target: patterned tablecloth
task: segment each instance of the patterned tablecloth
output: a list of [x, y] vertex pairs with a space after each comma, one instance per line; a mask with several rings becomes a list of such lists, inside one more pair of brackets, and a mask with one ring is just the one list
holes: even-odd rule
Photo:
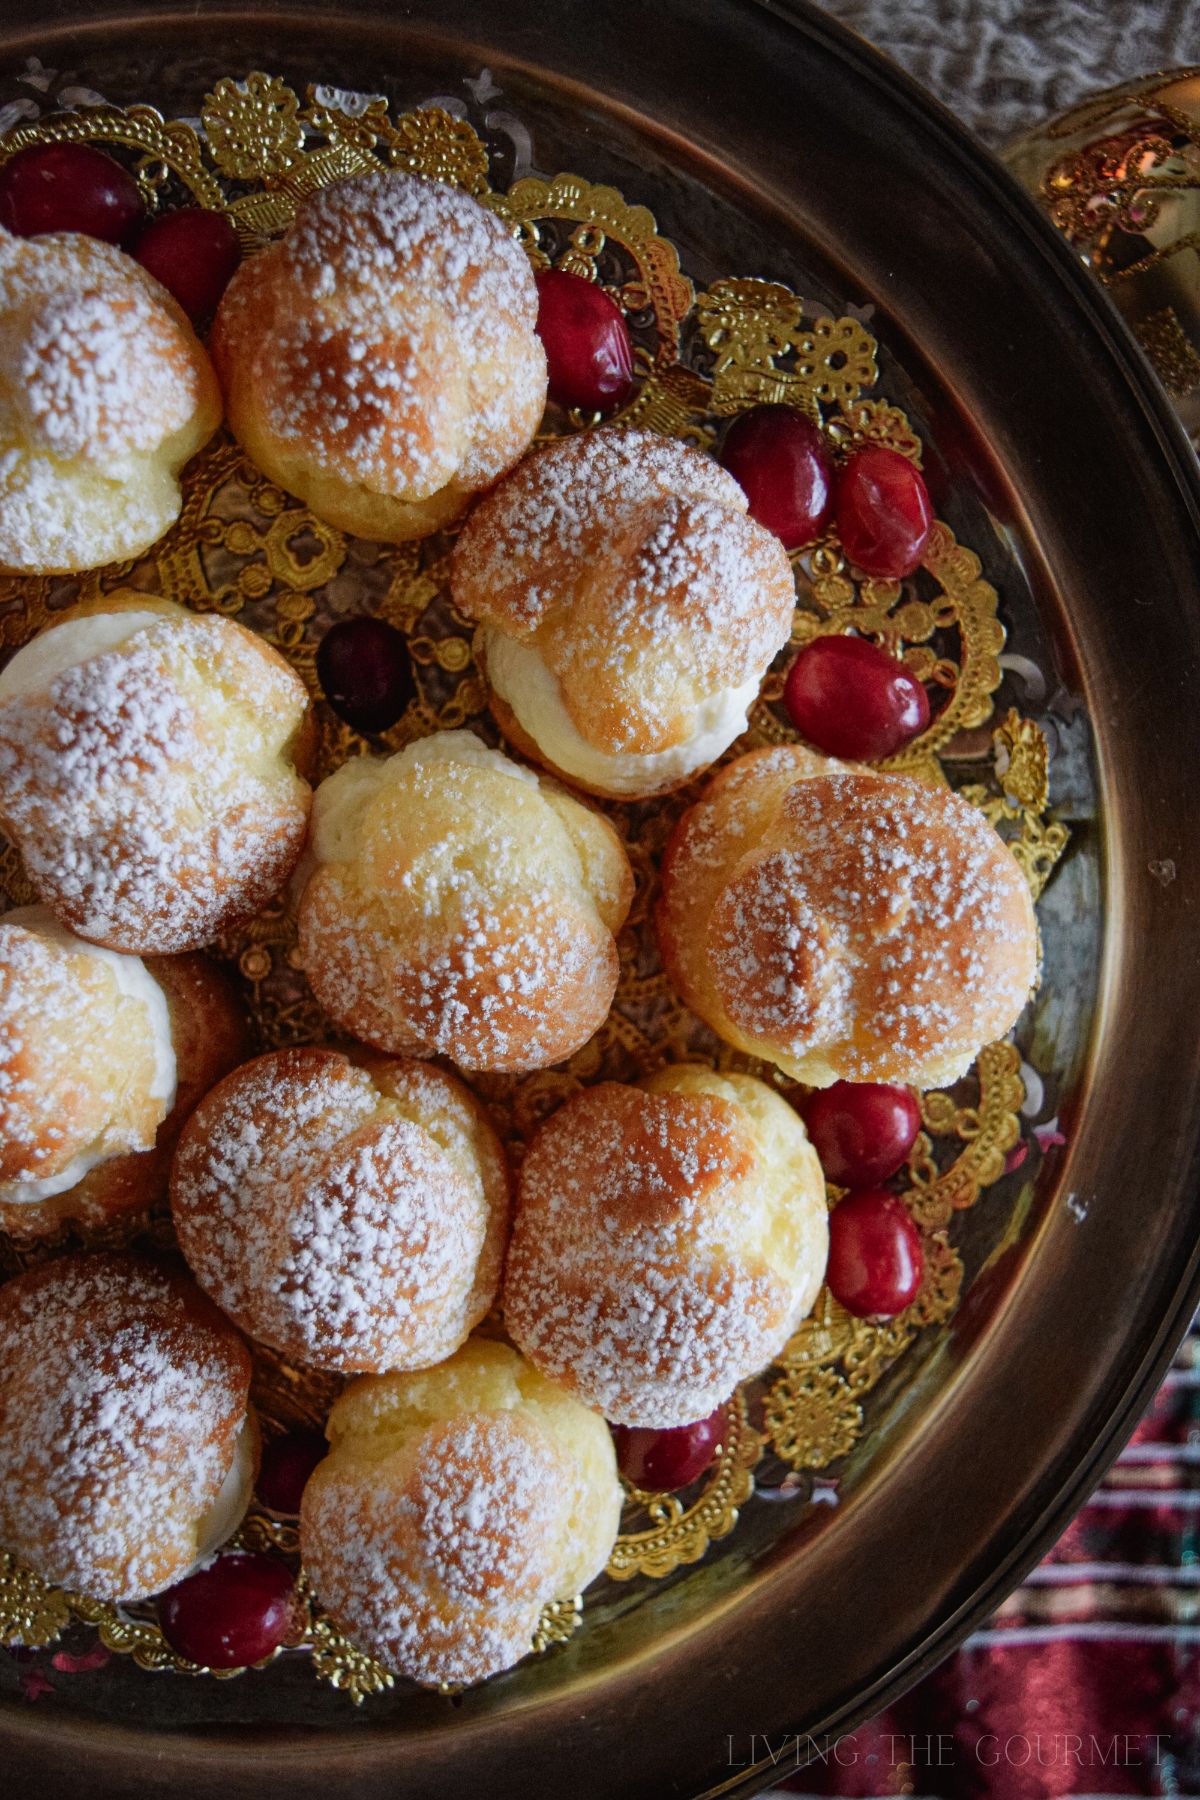
[[[1194, 1329], [1128, 1448], [1051, 1553], [980, 1631], [903, 1700], [849, 1738], [798, 1747], [819, 1757], [816, 1764], [783, 1780], [781, 1791], [799, 1794], [954, 1796], [954, 1800], [1041, 1800], [1041, 1796], [1200, 1796], [1200, 1339]], [[1200, 61], [1200, 0], [847, 0], [835, 0], [829, 9], [901, 62], [985, 139], [994, 145], [1094, 89], [1154, 70]], [[797, 1745], [757, 1745], [756, 1754], [778, 1753], [781, 1771], [797, 1762]]]

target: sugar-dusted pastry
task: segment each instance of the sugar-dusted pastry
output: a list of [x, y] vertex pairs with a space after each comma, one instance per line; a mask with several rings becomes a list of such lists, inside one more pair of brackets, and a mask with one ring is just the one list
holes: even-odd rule
[[1026, 1003], [1038, 966], [1038, 936], [1028, 885], [1012, 854], [978, 810], [945, 788], [830, 760], [798, 745], [748, 753], [716, 775], [676, 827], [664, 858], [656, 924], [666, 971], [686, 1003], [731, 1045], [774, 1062], [799, 1081], [822, 1088], [838, 1079], [933, 1086], [953, 1081], [965, 1072], [980, 1048], [1008, 1032]]
[[456, 545], [452, 577], [455, 604], [480, 624], [476, 650], [490, 683], [493, 711], [510, 742], [587, 791], [620, 799], [668, 792], [714, 761], [743, 730], [767, 666], [789, 637], [796, 596], [788, 557], [777, 537], [748, 516], [746, 496], [735, 479], [704, 454], [653, 432], [610, 430], [562, 438], [528, 458], [474, 509]]
[[194, 614], [172, 603], [127, 591], [56, 621], [17, 653], [0, 673], [0, 822], [16, 842], [38, 896], [77, 934], [119, 951], [168, 953], [197, 948], [258, 912], [284, 885], [302, 849], [311, 795], [302, 773], [311, 755], [312, 726], [305, 686], [279, 653], [255, 634], [225, 617]]
[[824, 1178], [799, 1116], [778, 1094], [751, 1076], [683, 1065], [666, 1068], [635, 1087], [606, 1082], [571, 1096], [537, 1131], [522, 1167], [504, 1290], [504, 1323], [515, 1343], [540, 1370], [615, 1423], [668, 1429], [702, 1419], [778, 1353], [812, 1306], [824, 1277], [828, 1240]]
[[426, 536], [461, 514], [471, 497], [518, 461], [540, 423], [546, 395], [546, 359], [536, 332], [537, 296], [528, 257], [496, 217], [463, 191], [398, 171], [381, 171], [336, 182], [303, 199], [285, 236], [240, 266], [222, 300], [210, 340], [231, 427], [258, 467], [330, 524], [366, 537], [398, 542]]
[[22, 239], [0, 229], [0, 566], [27, 573], [72, 572], [138, 556], [162, 536], [177, 518], [181, 507], [180, 471], [221, 422], [220, 396], [212, 367], [183, 310], [139, 264], [119, 250], [83, 234], [61, 233]]
[[573, 1054], [605, 1021], [615, 990], [619, 963], [614, 939], [630, 909], [633, 875], [614, 827], [548, 781], [484, 745], [467, 731], [454, 731], [420, 740], [390, 758], [354, 758], [321, 784], [315, 796], [308, 876], [298, 911], [302, 963], [320, 1003], [338, 1024], [378, 1048], [398, 1054], [446, 1054], [467, 1070], [522, 1071], [546, 1067]]
[[543, 1606], [575, 1596], [604, 1569], [617, 1532], [622, 1496], [610, 1436], [602, 1420], [547, 1380], [505, 1344], [474, 1338], [439, 1367], [420, 1373], [368, 1377], [355, 1381], [335, 1405], [326, 1426], [332, 1449], [307, 1482], [301, 1506], [300, 1537], [304, 1568], [322, 1605], [344, 1633], [393, 1671], [428, 1685], [474, 1683], [511, 1666], [529, 1651]]
[[503, 1149], [481, 1106], [459, 1080], [432, 1065], [302, 1046], [262, 1056], [228, 1076], [197, 1108], [183, 1133], [170, 1180], [178, 1244], [201, 1285], [243, 1330], [295, 1360], [342, 1374], [427, 1367], [452, 1354], [491, 1307], [499, 1284], [509, 1220], [509, 1182]]
[[0, 1228], [16, 1236], [44, 1236], [73, 1221], [100, 1227], [127, 1213], [142, 1213], [166, 1196], [170, 1157], [183, 1124], [198, 1098], [246, 1055], [248, 1030], [232, 987], [222, 971], [199, 955], [143, 960], [95, 946], [68, 933], [45, 908], [25, 908], [0, 917]]
[[252, 1492], [258, 1456], [258, 1428], [249, 1403], [251, 1357], [237, 1332], [188, 1278], [132, 1255], [72, 1254], [40, 1264], [0, 1288], [0, 1542], [49, 1580], [99, 1599], [131, 1602], [178, 1581], [236, 1530]]

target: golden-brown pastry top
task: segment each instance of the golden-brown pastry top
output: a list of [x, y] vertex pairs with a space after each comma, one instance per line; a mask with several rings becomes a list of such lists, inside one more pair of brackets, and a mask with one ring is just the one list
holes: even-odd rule
[[[228, 1495], [245, 1439], [251, 1367], [249, 1353], [234, 1329], [190, 1281], [151, 1262], [107, 1252], [60, 1257], [29, 1270], [0, 1288], [0, 1540], [48, 1579], [97, 1598], [131, 1599], [151, 1594], [183, 1576], [207, 1548], [206, 1529]], [[241, 1485], [243, 1508], [254, 1473], [251, 1464]], [[237, 1523], [229, 1513], [225, 1534]]]
[[672, 1428], [705, 1417], [747, 1377], [772, 1360], [813, 1304], [824, 1274], [828, 1246], [824, 1180], [800, 1118], [784, 1100], [753, 1077], [675, 1065], [636, 1087], [607, 1082], [575, 1094], [538, 1129], [522, 1166], [504, 1289], [505, 1327], [537, 1368], [616, 1423]]
[[195, 1110], [182, 1136], [171, 1177], [173, 1218], [180, 1247], [202, 1287], [242, 1329], [291, 1358], [343, 1373], [426, 1367], [450, 1355], [491, 1307], [499, 1284], [508, 1226], [509, 1182], [503, 1149], [482, 1108], [460, 1081], [431, 1065], [301, 1046], [262, 1056], [228, 1076]]
[[224, 294], [213, 329], [212, 348], [232, 428], [258, 466], [330, 523], [363, 536], [399, 540], [424, 536], [459, 515], [470, 497], [517, 461], [538, 427], [546, 397], [546, 362], [536, 331], [536, 290], [527, 256], [494, 215], [463, 191], [401, 171], [380, 171], [339, 181], [305, 198], [284, 236], [242, 265]]
[[301, 851], [311, 797], [300, 772], [311, 727], [305, 685], [276, 650], [239, 624], [147, 597], [143, 605], [125, 595], [108, 607], [65, 616], [21, 649], [0, 674], [0, 817], [22, 853], [28, 875], [40, 898], [78, 935], [117, 950], [169, 953], [195, 948], [257, 913], [283, 885]]
[[505, 1344], [472, 1338], [448, 1361], [424, 1373], [362, 1378], [337, 1402], [326, 1425], [332, 1449], [305, 1487], [300, 1524], [302, 1557], [315, 1593], [341, 1630], [395, 1672], [429, 1685], [473, 1683], [510, 1666], [528, 1652], [544, 1604], [574, 1596], [603, 1569], [617, 1532], [622, 1499], [611, 1440], [603, 1421], [547, 1380]]
[[517, 1071], [545, 1067], [572, 1054], [601, 1026], [611, 1005], [619, 969], [615, 941], [632, 899], [632, 873], [614, 827], [553, 784], [488, 748], [467, 732], [456, 730], [420, 740], [391, 758], [355, 758], [322, 783], [315, 800], [307, 879], [299, 906], [300, 954], [320, 1004], [342, 1027], [381, 1050], [400, 1055], [448, 1055], [466, 1070]]
[[944, 787], [827, 760], [799, 745], [749, 753], [719, 773], [677, 825], [664, 859], [656, 925], [667, 973], [687, 1003], [733, 1046], [770, 1059], [799, 1080], [819, 1087], [840, 1079], [938, 1085], [958, 1078], [982, 1046], [1007, 1033], [1021, 1012], [1037, 973], [1038, 937], [1028, 884], [1009, 850], [979, 811]]
[[18, 1237], [48, 1236], [70, 1221], [108, 1227], [122, 1214], [144, 1214], [166, 1195], [167, 1169], [175, 1138], [197, 1098], [246, 1055], [247, 1031], [241, 1006], [225, 973], [201, 956], [141, 959], [118, 955], [73, 937], [43, 908], [24, 908], [0, 918], [0, 1227]]
[[654, 432], [606, 430], [564, 438], [535, 452], [475, 507], [458, 541], [451, 573], [455, 604], [481, 624], [481, 654], [499, 702], [547, 762], [587, 789], [631, 797], [672, 787], [722, 752], [741, 728], [764, 672], [789, 635], [796, 597], [789, 561], [777, 537], [748, 517], [746, 497], [737, 482], [710, 457]]
[[180, 511], [179, 470], [215, 430], [222, 416], [217, 382], [205, 351], [176, 301], [131, 256], [83, 234], [58, 233], [24, 239], [0, 230], [0, 567], [34, 573], [80, 570], [139, 555], [165, 533]]

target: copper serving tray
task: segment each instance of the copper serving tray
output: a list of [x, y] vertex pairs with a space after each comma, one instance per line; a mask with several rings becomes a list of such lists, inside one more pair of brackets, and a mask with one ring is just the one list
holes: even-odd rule
[[882, 349], [885, 392], [906, 408], [938, 455], [942, 506], [1000, 591], [1014, 647], [1048, 676], [1058, 720], [1073, 848], [1043, 911], [1059, 1122], [1068, 1142], [1029, 1182], [1001, 1186], [968, 1292], [884, 1397], [837, 1505], [750, 1510], [720, 1554], [601, 1607], [565, 1645], [464, 1696], [407, 1696], [403, 1708], [315, 1705], [308, 1680], [89, 1677], [40, 1708], [1, 1690], [0, 1761], [5, 1792], [353, 1795], [551, 1794], [655, 1799], [755, 1792], [781, 1773], [763, 1752], [850, 1729], [936, 1661], [1010, 1589], [1062, 1527], [1131, 1429], [1200, 1295], [1200, 956], [1197, 952], [1200, 718], [1191, 689], [1200, 666], [1200, 477], [1174, 416], [1104, 295], [998, 165], [900, 73], [817, 11], [781, 0], [659, 0], [649, 9], [621, 0], [421, 0], [413, 6], [96, 7], [8, 0], [0, 8], [0, 65], [14, 72], [32, 55], [125, 106], [142, 100], [187, 117], [218, 77], [266, 68], [300, 89], [313, 80], [415, 102], [455, 94], [488, 69], [504, 112], [531, 134], [539, 170], [572, 169], [650, 207], [695, 280], [752, 273], [864, 309]]

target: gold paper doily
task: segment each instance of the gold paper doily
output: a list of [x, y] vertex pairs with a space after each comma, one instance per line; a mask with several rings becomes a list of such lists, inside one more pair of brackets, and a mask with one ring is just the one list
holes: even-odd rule
[[[721, 278], [698, 296], [648, 210], [570, 173], [491, 191], [487, 147], [466, 122], [434, 108], [392, 117], [381, 99], [343, 110], [310, 86], [302, 97], [268, 74], [219, 81], [200, 109], [204, 135], [147, 107], [91, 109], [15, 129], [0, 144], [0, 159], [36, 140], [102, 143], [132, 167], [151, 209], [191, 202], [226, 211], [248, 254], [285, 227], [306, 192], [381, 163], [456, 183], [507, 221], [537, 266], [555, 265], [602, 283], [624, 309], [636, 344], [637, 390], [614, 423], [645, 425], [709, 447], [724, 417], [765, 401], [786, 401], [823, 424], [836, 457], [866, 439], [887, 443], [919, 463], [922, 443], [904, 414], [876, 393], [876, 342], [858, 319], [814, 312], [784, 286], [753, 279]], [[361, 543], [326, 525], [265, 479], [223, 433], [188, 467], [180, 521], [144, 558], [70, 578], [0, 578], [0, 645], [15, 646], [76, 601], [130, 586], [241, 619], [283, 650], [319, 699], [314, 656], [322, 632], [338, 616], [373, 610], [407, 633], [419, 694], [382, 742], [394, 749], [429, 731], [469, 725], [495, 741], [483, 684], [472, 664], [470, 626], [452, 610], [445, 588], [451, 533], [403, 547]], [[777, 1368], [730, 1400], [721, 1449], [706, 1476], [683, 1496], [632, 1493], [608, 1572], [617, 1581], [668, 1576], [732, 1532], [765, 1450], [797, 1470], [823, 1470], [853, 1447], [864, 1427], [863, 1398], [919, 1332], [953, 1312], [963, 1268], [949, 1237], [954, 1215], [1000, 1175], [1017, 1137], [1022, 1088], [1016, 1050], [1006, 1043], [984, 1050], [971, 1077], [951, 1094], [928, 1093], [909, 1169], [909, 1201], [927, 1242], [926, 1285], [908, 1312], [882, 1326], [851, 1318], [824, 1292]], [[929, 730], [893, 764], [931, 780], [946, 779], [937, 757], [959, 733], [986, 724], [1001, 677], [1002, 624], [977, 557], [939, 523], [919, 574], [907, 583], [856, 580], [831, 533], [795, 559], [798, 597], [794, 642], [851, 628], [897, 652], [938, 697]], [[778, 1073], [720, 1045], [668, 989], [646, 924], [660, 849], [695, 789], [662, 801], [607, 809], [624, 836], [638, 881], [613, 1012], [603, 1029], [566, 1066], [517, 1079], [490, 1075], [473, 1083], [516, 1149], [543, 1115], [585, 1081], [635, 1078], [671, 1059], [750, 1069], [783, 1086]], [[10, 1556], [0, 1554], [0, 1640], [31, 1646], [51, 1643], [73, 1618], [97, 1625], [103, 1644], [148, 1668], [199, 1673], [166, 1645], [149, 1605], [124, 1610], [56, 1590]], [[1036, 895], [1066, 845], [1065, 827], [1047, 820], [1047, 745], [1037, 725], [1011, 712], [996, 733], [991, 777], [963, 790], [1009, 838]], [[262, 1046], [320, 1037], [327, 1029], [295, 963], [292, 924], [281, 900], [221, 951], [238, 971]], [[391, 1675], [345, 1640], [321, 1613], [300, 1575], [296, 1628], [287, 1648], [308, 1648], [315, 1673], [357, 1701], [392, 1687]], [[339, 1385], [259, 1353], [255, 1395], [270, 1427], [320, 1422]], [[737, 752], [792, 736], [779, 704], [788, 652], [771, 672]], [[235, 1541], [295, 1556], [295, 1527], [252, 1512]], [[367, 746], [320, 706], [322, 775]], [[564, 1641], [581, 1619], [578, 1600], [546, 1608], [533, 1649]], [[0, 1268], [16, 1269], [65, 1241], [22, 1246], [0, 1240]], [[0, 877], [12, 902], [27, 898], [18, 861], [5, 846]], [[550, 410], [546, 432], [585, 428], [595, 421]]]

